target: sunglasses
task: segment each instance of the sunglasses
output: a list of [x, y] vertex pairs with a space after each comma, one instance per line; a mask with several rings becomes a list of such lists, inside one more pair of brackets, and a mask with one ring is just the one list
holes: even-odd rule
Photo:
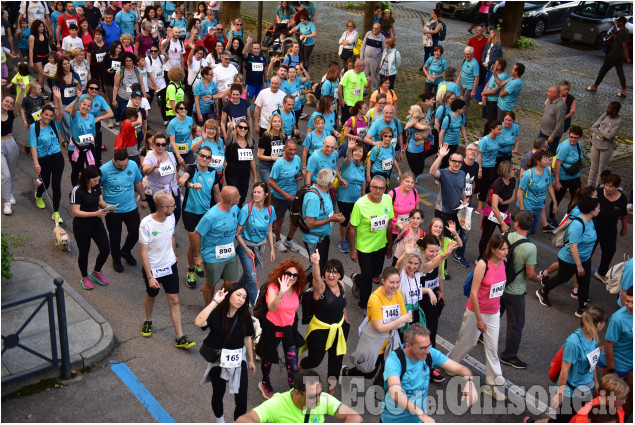
[[167, 143], [155, 143], [155, 147], [166, 147], [167, 145]]
[[186, 108], [184, 107], [181, 107], [177, 108], [177, 110], [186, 110]]
[[217, 28], [216, 31], [223, 31], [223, 28]]
[[201, 159], [210, 160], [212, 159], [212, 156], [210, 155], [199, 154], [199, 156]]
[[459, 164], [463, 161], [459, 160], [449, 160], [449, 162], [457, 164]]
[[241, 23], [239, 24], [235, 24], [235, 26], [240, 26], [244, 25]]
[[92, 86], [87, 88], [90, 90], [99, 90], [99, 87], [95, 87]]
[[244, 130], [248, 130], [248, 126], [237, 126], [238, 129]]
[[151, 49], [150, 52], [153, 53], [157, 53], [160, 51], [156, 49]]
[[293, 273], [286, 271], [285, 273], [284, 271], [284, 276], [285, 276], [296, 279], [300, 276], [299, 275], [298, 273]]

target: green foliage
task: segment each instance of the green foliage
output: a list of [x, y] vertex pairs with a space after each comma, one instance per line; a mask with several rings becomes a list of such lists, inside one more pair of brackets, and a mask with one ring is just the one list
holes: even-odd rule
[[522, 49], [533, 49], [536, 47], [535, 43], [533, 39], [522, 36], [521, 36], [517, 43], [517, 48]]
[[390, 1], [382, 1], [380, 4], [382, 11], [386, 9], [393, 11], [393, 6], [392, 6]]
[[10, 271], [11, 262], [13, 261], [13, 255], [10, 251], [9, 246], [8, 239], [4, 233], [2, 233], [1, 238], [1, 277], [4, 279], [11, 279], [13, 276]]
[[364, 8], [364, 4], [363, 2], [359, 2], [347, 1], [347, 7], [348, 9], [363, 10]]

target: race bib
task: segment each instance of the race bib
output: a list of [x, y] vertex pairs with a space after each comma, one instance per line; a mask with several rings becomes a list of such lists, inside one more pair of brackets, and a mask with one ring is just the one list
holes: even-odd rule
[[468, 183], [466, 181], [465, 191], [466, 197], [472, 196], [473, 184], [472, 182]]
[[152, 33], [156, 33], [158, 30], [158, 25], [154, 24], [156, 25], [152, 25], [151, 28]]
[[96, 62], [100, 63], [103, 62], [104, 56], [105, 58], [106, 53], [105, 52], [103, 53], [97, 53], [95, 54]]
[[219, 168], [223, 166], [225, 158], [223, 157], [225, 156], [219, 156], [213, 155], [211, 160], [209, 164], [210, 167], [215, 168]]
[[599, 347], [598, 347], [586, 355], [590, 365], [590, 371], [594, 370], [598, 362], [600, 355], [601, 351]]
[[155, 78], [164, 78], [164, 71], [163, 69], [159, 69], [161, 70], [155, 72]]
[[159, 172], [162, 177], [174, 174], [176, 173], [176, 170], [173, 164], [169, 161], [159, 166]]
[[224, 87], [223, 91], [229, 90], [230, 89], [232, 84], [233, 84], [233, 81], [226, 81], [224, 85]]
[[393, 165], [393, 158], [389, 158], [389, 159], [382, 160], [381, 166], [383, 171], [388, 171], [392, 169]]
[[409, 220], [409, 215], [407, 214], [403, 214], [405, 215], [398, 215], [397, 220], [397, 221], [402, 222], [408, 222]]
[[190, 149], [189, 144], [185, 143], [187, 144], [177, 144], [177, 150], [180, 152], [188, 152]]
[[6, 55], [4, 51], [3, 51], [1, 55], [0, 56], [0, 61], [1, 63], [5, 63], [6, 61]]
[[294, 98], [294, 102], [297, 102], [298, 101], [300, 97], [300, 93], [296, 91], [297, 92], [295, 92], [290, 95]]
[[262, 72], [264, 69], [264, 64], [262, 63], [252, 63], [252, 71], [255, 72]]
[[[488, 219], [491, 221], [497, 224], [500, 224], [493, 211], [489, 214]], [[502, 212], [498, 211], [501, 216], [504, 221], [507, 217], [507, 213]]]
[[93, 143], [94, 138], [92, 134], [87, 134], [85, 135], [80, 135], [79, 138], [79, 144], [82, 145], [88, 145]]
[[278, 145], [276, 146], [272, 146], [271, 149], [271, 156], [277, 157], [281, 157], [283, 155], [284, 151], [284, 146], [282, 145]]
[[356, 97], [360, 97], [361, 95], [361, 88], [354, 88], [353, 91], [353, 96]]
[[490, 290], [489, 298], [491, 299], [501, 297], [504, 291], [505, 287], [506, 281], [501, 281], [503, 282], [496, 283], [491, 285]]
[[360, 138], [365, 138], [368, 132], [368, 128], [366, 127], [362, 128], [357, 129], [357, 136], [362, 137]]
[[394, 149], [396, 147], [397, 143], [397, 137], [395, 137], [391, 139], [391, 143]]
[[156, 279], [166, 276], [167, 276], [172, 274], [172, 269], [171, 265], [166, 267], [153, 269], [151, 271], [152, 276]]
[[77, 20], [75, 19], [66, 19], [66, 24], [69, 29], [70, 27], [70, 25], [73, 24], [77, 26], [78, 26]]
[[80, 78], [80, 79], [82, 82], [86, 80], [88, 75], [88, 72], [85, 70], [81, 70], [83, 71], [77, 71], [77, 73]]
[[237, 123], [237, 122], [242, 119], [246, 119], [245, 115], [240, 117], [236, 117], [232, 119], [232, 123], [235, 128]]
[[370, 230], [371, 232], [375, 232], [381, 230], [386, 229], [388, 224], [388, 217], [389, 216], [385, 215], [384, 216], [376, 217], [370, 219]]
[[112, 66], [111, 66], [114, 71], [115, 69], [115, 72], [119, 72], [121, 67], [121, 62], [119, 61], [112, 61]]
[[429, 280], [425, 280], [424, 285], [426, 288], [430, 289], [434, 289], [438, 287], [439, 285], [439, 277], [438, 275], [433, 279]]
[[66, 87], [64, 90], [64, 97], [72, 97], [76, 96], [76, 87]]
[[242, 359], [242, 355], [243, 349], [227, 349], [223, 348], [221, 351], [220, 362], [220, 366], [223, 368], [235, 368], [241, 366]]
[[253, 152], [251, 149], [246, 149], [248, 148], [243, 149], [239, 148], [238, 151], [238, 160], [241, 161], [251, 161], [254, 159]]
[[224, 259], [232, 257], [234, 254], [234, 244], [233, 242], [228, 244], [215, 247], [216, 257], [218, 259]]
[[394, 305], [382, 306], [383, 322], [384, 324], [389, 323], [395, 320], [401, 316], [400, 310], [400, 306], [401, 305], [398, 304]]
[[125, 92], [128, 93], [132, 93], [131, 85], [125, 85]]
[[34, 121], [39, 121], [41, 119], [42, 109], [40, 109], [35, 112], [31, 113], [32, 117], [33, 117]]

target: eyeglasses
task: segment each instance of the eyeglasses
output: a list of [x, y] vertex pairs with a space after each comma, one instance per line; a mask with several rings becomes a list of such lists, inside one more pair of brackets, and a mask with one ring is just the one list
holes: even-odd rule
[[293, 273], [286, 271], [285, 273], [284, 271], [284, 276], [285, 276], [296, 279], [300, 276], [299, 275], [298, 273]]
[[87, 88], [90, 90], [99, 90], [99, 87], [95, 87], [91, 86]]
[[386, 102], [376, 102], [381, 105], [385, 105], [388, 103]]
[[212, 159], [212, 156], [210, 155], [199, 154], [199, 156], [201, 159], [210, 160]]
[[415, 347], [417, 348], [421, 351], [428, 351], [430, 349], [431, 345], [431, 344], [428, 345], [419, 347]]
[[162, 207], [169, 208], [175, 208], [176, 205], [174, 204], [170, 205], [166, 205]]
[[166, 147], [167, 145], [167, 143], [155, 143], [155, 145], [154, 143], [155, 147]]
[[248, 126], [244, 126], [240, 125], [242, 126], [237, 126], [238, 129], [244, 130], [248, 130], [249, 127]]
[[340, 272], [336, 270], [332, 269], [334, 270], [328, 270], [324, 273], [329, 274], [335, 275], [336, 274], [340, 274]]
[[385, 191], [386, 187], [387, 186], [379, 186], [371, 185], [371, 189], [373, 190], [380, 191]]
[[457, 164], [459, 164], [463, 161], [459, 160], [449, 160], [449, 162]]

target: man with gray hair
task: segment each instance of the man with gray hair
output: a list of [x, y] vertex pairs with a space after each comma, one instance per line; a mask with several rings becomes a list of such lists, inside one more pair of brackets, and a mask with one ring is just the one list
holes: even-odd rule
[[[479, 146], [475, 143], [469, 143], [466, 148], [465, 157], [461, 166], [460, 170], [465, 173], [465, 185], [464, 192], [468, 203], [471, 204], [474, 190], [474, 181], [478, 174], [479, 166], [478, 162], [476, 161], [479, 151]], [[469, 268], [469, 263], [465, 258], [465, 249], [468, 238], [468, 231], [459, 225], [457, 231], [462, 242], [462, 246], [456, 249], [455, 253], [453, 256], [454, 261], [458, 262], [462, 267]]]
[[284, 103], [284, 99], [286, 95], [280, 88], [282, 82], [279, 76], [274, 76], [271, 80], [270, 87], [262, 90], [260, 92], [256, 98], [254, 109], [254, 117], [255, 131], [260, 135], [264, 134], [271, 116], [275, 111], [282, 108]]
[[461, 96], [466, 103], [465, 112], [465, 118], [467, 122], [469, 115], [469, 110], [471, 99], [476, 95], [476, 91], [479, 83], [480, 67], [479, 63], [474, 57], [474, 47], [469, 46], [464, 49], [464, 55], [465, 59], [462, 65], [457, 79], [457, 83], [461, 88]]
[[354, 106], [357, 101], [363, 100], [364, 94], [364, 89], [368, 87], [369, 83], [364, 72], [366, 68], [365, 62], [361, 59], [356, 59], [354, 68], [346, 72], [343, 76], [338, 86], [338, 99], [342, 108], [341, 113], [341, 123], [343, 126], [351, 116], [350, 109]]
[[551, 153], [555, 155], [561, 137], [564, 131], [565, 116], [567, 115], [567, 106], [560, 96], [560, 88], [557, 86], [550, 86], [547, 93], [547, 101], [540, 124], [540, 131], [538, 137], [547, 139], [548, 148]]
[[145, 57], [148, 50], [152, 47], [154, 42], [151, 35], [151, 27], [152, 25], [150, 21], [143, 21], [141, 24], [141, 29], [140, 33], [136, 35], [135, 40], [135, 47], [140, 57]]
[[213, 80], [217, 85], [219, 92], [223, 92], [229, 90], [234, 81], [234, 77], [238, 74], [238, 70], [234, 65], [230, 63], [232, 54], [226, 50], [221, 53], [221, 64], [213, 69]]
[[392, 219], [394, 215], [392, 198], [385, 193], [387, 185], [385, 177], [376, 174], [370, 181], [370, 192], [356, 201], [351, 214], [349, 228], [350, 257], [352, 261], [359, 262], [361, 272], [352, 274], [353, 286], [352, 291], [354, 296], [359, 298], [358, 306], [365, 317], [367, 313], [367, 303], [372, 291], [372, 279], [381, 274], [386, 256], [390, 257], [392, 253]]
[[[317, 181], [309, 188], [304, 197], [302, 204], [302, 219], [310, 231], [307, 233], [303, 232], [302, 237], [309, 256], [317, 250], [320, 256], [320, 268], [321, 270], [328, 259], [330, 240], [329, 236], [332, 231], [331, 222], [342, 223], [345, 219], [342, 213], [334, 214], [333, 204], [330, 195], [330, 191], [335, 175], [333, 170], [328, 168], [322, 168], [317, 175]], [[307, 275], [311, 274], [312, 264], [307, 270]]]
[[378, 87], [379, 66], [383, 50], [386, 48], [385, 43], [386, 38], [381, 32], [381, 25], [378, 23], [373, 23], [372, 30], [367, 32], [363, 40], [360, 52], [360, 58], [365, 62], [365, 74], [367, 78], [370, 76], [371, 86], [371, 92], [377, 89]]

